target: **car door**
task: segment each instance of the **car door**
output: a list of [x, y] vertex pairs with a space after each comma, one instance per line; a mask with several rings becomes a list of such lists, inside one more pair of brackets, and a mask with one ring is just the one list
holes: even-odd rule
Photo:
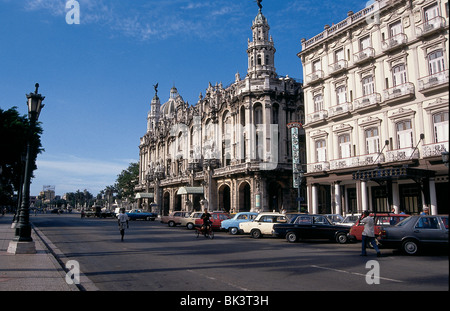
[[432, 244], [445, 242], [443, 241], [448, 238], [448, 232], [445, 236], [445, 228], [441, 228], [441, 223], [437, 216], [422, 216], [418, 218], [418, 219], [414, 227], [414, 236], [418, 238], [422, 243], [430, 243]]
[[313, 216], [313, 223], [312, 227], [311, 238], [323, 239], [327, 239], [329, 238], [329, 234], [330, 224], [326, 217], [324, 216]]

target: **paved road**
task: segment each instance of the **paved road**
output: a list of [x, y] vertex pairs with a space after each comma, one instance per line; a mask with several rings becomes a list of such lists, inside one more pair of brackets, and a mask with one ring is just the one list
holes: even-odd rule
[[[341, 245], [325, 241], [302, 242], [293, 244], [274, 238], [253, 239], [247, 236], [234, 236], [224, 233], [216, 233], [214, 240], [195, 238], [193, 232], [179, 227], [171, 228], [157, 221], [133, 221], [126, 232], [125, 241], [121, 243], [116, 221], [112, 219], [81, 218], [77, 215], [46, 215], [31, 216], [32, 223], [39, 228], [67, 258], [79, 262], [81, 272], [91, 280], [102, 291], [303, 291], [359, 291], [363, 290], [378, 291], [448, 291], [449, 264], [448, 255], [436, 253], [410, 257], [388, 250], [384, 251], [385, 257], [378, 258], [369, 250], [369, 257], [359, 257], [360, 243]], [[365, 277], [376, 272], [377, 265], [379, 265], [380, 284], [368, 284]], [[371, 260], [374, 265], [365, 266]]]

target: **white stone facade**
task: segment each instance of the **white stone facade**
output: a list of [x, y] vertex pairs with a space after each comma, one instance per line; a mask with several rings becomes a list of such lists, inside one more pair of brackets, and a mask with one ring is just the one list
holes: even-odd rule
[[232, 84], [224, 87], [221, 83], [209, 84], [204, 95], [200, 94], [198, 102], [191, 106], [183, 100], [174, 86], [170, 92], [169, 100], [162, 105], [157, 92], [151, 103], [151, 109], [148, 115], [148, 132], [141, 138], [140, 151], [140, 167], [139, 184], [136, 189], [141, 199], [139, 204], [154, 202], [157, 210], [164, 214], [177, 210], [191, 211], [206, 207], [210, 210], [223, 210], [233, 212], [255, 210], [291, 210], [296, 208], [296, 192], [292, 188], [292, 161], [290, 135], [286, 125], [290, 122], [304, 120], [302, 84], [293, 78], [277, 76], [275, 65], [275, 45], [269, 34], [270, 28], [266, 18], [260, 10], [252, 24], [252, 40], [248, 39], [248, 73], [243, 79], [237, 73]]
[[304, 88], [306, 122], [304, 126], [306, 136], [308, 201], [309, 211], [313, 213], [356, 213], [364, 210], [383, 211], [393, 210], [417, 214], [427, 205], [433, 214], [449, 212], [448, 179], [448, 168], [443, 163], [441, 153], [449, 150], [448, 138], [449, 82], [449, 22], [448, 1], [434, 0], [393, 1], [381, 0], [373, 3], [357, 13], [349, 12], [347, 18], [335, 25], [325, 26], [325, 30], [309, 40], [302, 40], [302, 51], [298, 54], [302, 63], [305, 83]]

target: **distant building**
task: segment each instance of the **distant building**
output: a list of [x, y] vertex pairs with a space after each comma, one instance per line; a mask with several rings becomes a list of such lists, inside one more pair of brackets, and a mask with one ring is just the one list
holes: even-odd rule
[[302, 62], [305, 81], [304, 89], [306, 122], [304, 126], [307, 145], [307, 182], [309, 211], [315, 213], [356, 213], [364, 210], [383, 211], [404, 211], [417, 214], [427, 205], [433, 214], [449, 212], [448, 179], [448, 168], [443, 164], [442, 153], [449, 150], [449, 62], [449, 1], [434, 0], [406, 1], [378, 0], [357, 13], [349, 12], [348, 17], [310, 39], [302, 41], [302, 51], [298, 54]]
[[[270, 28], [267, 20], [260, 10], [252, 24], [252, 40], [248, 40], [248, 73], [242, 80], [238, 72], [233, 83], [228, 86], [209, 84], [204, 96], [200, 94], [198, 102], [192, 106], [185, 102], [175, 86], [171, 89], [168, 101], [162, 104], [156, 90], [148, 117], [147, 133], [141, 138], [139, 183], [136, 188], [139, 205], [155, 202], [163, 214], [178, 210], [200, 210], [203, 206], [212, 210], [239, 211], [296, 209], [297, 203], [296, 199], [297, 193], [292, 187], [292, 164], [291, 137], [286, 125], [292, 121], [304, 121], [302, 84], [291, 77], [278, 77], [275, 67], [275, 45], [269, 33]], [[304, 139], [300, 148], [304, 153]]]

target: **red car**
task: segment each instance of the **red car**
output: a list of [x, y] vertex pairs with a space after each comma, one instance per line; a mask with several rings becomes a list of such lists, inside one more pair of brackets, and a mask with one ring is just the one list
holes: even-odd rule
[[[211, 215], [212, 227], [213, 230], [220, 230], [222, 220], [230, 219], [230, 215], [228, 213], [222, 212], [210, 212]], [[196, 219], [195, 221], [195, 225], [198, 226], [199, 226], [203, 225], [203, 220], [201, 219]]]
[[[380, 227], [383, 226], [395, 225], [402, 220], [410, 216], [411, 215], [403, 214], [381, 213], [370, 213], [370, 216], [374, 217], [375, 223], [374, 232], [375, 230], [375, 235], [378, 235], [380, 231]], [[349, 234], [349, 239], [355, 241], [353, 240], [362, 241], [362, 233], [364, 229], [364, 225], [360, 223], [360, 219], [358, 219], [355, 224], [351, 228]]]

